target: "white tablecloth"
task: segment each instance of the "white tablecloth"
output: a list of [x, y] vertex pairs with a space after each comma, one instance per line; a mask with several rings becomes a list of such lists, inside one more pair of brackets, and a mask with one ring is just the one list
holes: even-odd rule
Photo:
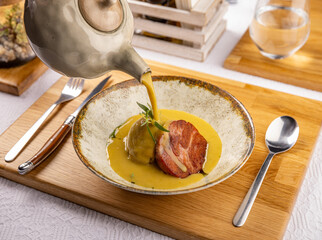
[[[21, 239], [169, 239], [164, 236], [69, 202], [8, 180], [0, 178], [0, 240]], [[201, 63], [139, 49], [138, 52], [145, 58], [216, 75], [297, 95], [322, 101], [322, 93], [296, 87], [228, 70], [222, 67], [225, 59], [246, 30], [251, 19], [255, 0], [250, 1], [241, 1], [236, 5], [231, 5], [226, 17], [228, 21], [227, 30], [222, 37], [205, 62]], [[321, 132], [307, 172], [285, 234], [284, 239], [322, 239], [322, 132]], [[14, 96], [0, 92], [0, 134], [4, 132], [13, 122], [55, 82], [59, 79], [60, 75], [49, 70], [20, 97]]]

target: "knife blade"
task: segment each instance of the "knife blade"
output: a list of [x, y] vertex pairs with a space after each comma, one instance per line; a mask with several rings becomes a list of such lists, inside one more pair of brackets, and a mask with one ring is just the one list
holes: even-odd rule
[[64, 122], [60, 127], [49, 139], [43, 146], [32, 158], [18, 166], [18, 170], [19, 174], [23, 175], [29, 172], [36, 167], [46, 159], [59, 145], [71, 129], [77, 115], [84, 105], [96, 94], [101, 91], [111, 76], [109, 76], [100, 82], [80, 105], [72, 114], [68, 116]]

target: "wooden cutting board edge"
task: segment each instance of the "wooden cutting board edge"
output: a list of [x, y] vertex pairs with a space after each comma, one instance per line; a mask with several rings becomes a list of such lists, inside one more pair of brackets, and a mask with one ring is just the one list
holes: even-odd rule
[[[159, 233], [168, 235], [175, 238], [182, 239], [196, 239], [201, 237], [199, 236], [195, 236], [190, 232], [185, 231], [185, 229], [180, 230], [172, 228], [172, 226], [167, 226], [164, 222], [160, 223], [152, 219], [147, 219], [141, 216], [129, 213], [125, 213], [118, 209], [113, 206], [108, 206], [108, 208], [103, 208], [104, 204], [99, 205], [93, 200], [90, 202], [85, 201], [80, 197], [78, 192], [76, 196], [61, 187], [57, 191], [57, 186], [52, 186], [48, 182], [46, 186], [42, 186], [37, 185], [37, 179], [31, 179], [27, 176], [23, 176], [17, 175], [17, 173], [13, 171], [6, 171], [6, 164], [4, 165], [0, 164], [0, 175], [11, 180], [18, 182], [22, 184], [59, 197], [76, 203], [98, 211], [138, 225], [149, 229]], [[216, 83], [221, 82], [235, 86], [235, 83], [240, 84], [243, 86], [246, 84], [235, 81], [213, 76], [209, 74], [205, 74], [191, 71], [189, 72], [198, 73], [198, 77], [203, 78], [216, 78]], [[177, 73], [185, 72], [186, 69], [174, 67]], [[291, 209], [293, 209], [299, 191], [298, 187], [297, 192], [292, 205]], [[173, 68], [165, 64], [158, 63], [162, 69], [162, 66]], [[158, 62], [149, 61], [152, 65]], [[184, 73], [183, 75], [189, 76], [190, 74]], [[311, 154], [312, 156], [313, 151], [312, 149]], [[54, 88], [55, 84], [51, 87]], [[3, 135], [9, 128], [2, 134]], [[315, 139], [318, 136], [314, 136]], [[308, 166], [306, 165], [306, 171]], [[286, 229], [284, 227], [284, 232]], [[304, 178], [303, 176], [302, 182]]]
[[48, 70], [48, 67], [44, 64], [43, 64], [39, 58], [36, 58], [21, 66], [9, 68], [0, 68], [0, 91], [19, 96], [31, 86], [44, 72]]
[[[252, 62], [253, 60], [246, 57], [248, 56], [242, 56], [238, 54], [236, 48], [231, 51], [231, 52], [224, 62], [223, 66], [227, 69], [243, 73], [260, 77], [267, 79], [284, 83], [308, 89], [315, 91], [322, 91], [322, 83], [318, 84], [315, 82], [308, 82], [293, 76], [286, 76], [282, 75], [278, 72], [272, 71], [267, 73], [261, 68], [256, 69], [250, 65], [246, 64], [242, 64], [243, 61], [248, 61]], [[243, 39], [248, 37], [248, 30], [246, 32], [238, 44], [244, 41]]]

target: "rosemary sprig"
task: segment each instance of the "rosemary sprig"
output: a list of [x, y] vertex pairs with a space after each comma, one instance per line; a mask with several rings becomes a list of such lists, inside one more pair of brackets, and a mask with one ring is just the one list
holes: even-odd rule
[[115, 138], [116, 138], [117, 130], [118, 132], [119, 128], [124, 124], [119, 124], [121, 125], [117, 126], [109, 136], [109, 138], [112, 138], [110, 139]]
[[145, 121], [140, 125], [142, 126], [146, 125], [148, 131], [155, 144], [156, 144], [156, 141], [154, 136], [153, 135], [149, 126], [149, 124], [151, 124], [158, 128], [158, 129], [162, 131], [168, 132], [170, 131], [166, 129], [160, 124], [155, 120], [154, 119], [153, 110], [152, 112], [152, 108], [148, 103], [148, 106], [146, 106], [142, 104], [137, 102], [138, 106], [144, 111], [140, 113], [140, 114]]
[[160, 130], [165, 132], [169, 132], [169, 130], [168, 130], [161, 125], [156, 121], [154, 121], [154, 126], [155, 126]]
[[148, 125], [146, 125], [147, 127], [147, 129], [149, 133], [155, 144], [156, 144], [156, 140], [151, 131]]

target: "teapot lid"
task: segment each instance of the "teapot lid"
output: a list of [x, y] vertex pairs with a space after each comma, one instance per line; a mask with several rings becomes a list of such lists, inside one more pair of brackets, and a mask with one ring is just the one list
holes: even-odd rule
[[79, 9], [83, 17], [88, 24], [98, 31], [107, 32], [115, 31], [121, 24], [123, 20], [124, 15], [122, 6], [120, 1], [114, 0], [78, 0]]

